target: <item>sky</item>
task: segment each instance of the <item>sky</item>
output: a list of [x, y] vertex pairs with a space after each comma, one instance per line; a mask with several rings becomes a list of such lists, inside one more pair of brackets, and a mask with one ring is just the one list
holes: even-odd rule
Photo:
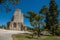
[[[8, 4], [9, 6], [12, 10], [10, 12], [6, 13], [5, 8], [4, 6], [1, 6], [0, 9], [2, 8], [2, 11], [0, 11], [0, 27], [2, 25], [6, 25], [8, 21], [9, 22], [10, 21], [13, 15], [14, 11], [16, 8], [22, 10], [20, 11], [24, 14], [27, 14], [27, 11], [31, 10], [32, 11], [37, 12], [35, 13], [39, 13], [39, 11], [42, 7], [44, 5], [49, 6], [49, 4], [50, 0], [21, 0], [19, 4], [17, 5], [13, 5], [13, 6], [10, 4]], [[28, 19], [24, 18], [24, 24], [27, 26], [31, 26]], [[56, 0], [57, 6], [58, 4], [58, 9], [60, 9], [60, 0]], [[59, 16], [59, 18], [60, 18], [60, 17]]]

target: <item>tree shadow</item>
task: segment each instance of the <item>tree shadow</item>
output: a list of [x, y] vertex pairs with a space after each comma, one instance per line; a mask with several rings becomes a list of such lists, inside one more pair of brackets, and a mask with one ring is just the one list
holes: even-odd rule
[[31, 39], [39, 39], [35, 36], [25, 36], [26, 38]]
[[27, 37], [25, 38], [32, 39], [32, 37], [30, 36], [25, 36]]

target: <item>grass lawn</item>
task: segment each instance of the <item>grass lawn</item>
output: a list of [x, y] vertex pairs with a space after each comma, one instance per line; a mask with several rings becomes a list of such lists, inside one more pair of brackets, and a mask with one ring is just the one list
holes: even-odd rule
[[14, 34], [13, 36], [12, 34], [13, 40], [60, 40], [60, 36], [42, 36], [38, 38], [36, 37], [31, 38], [33, 37], [29, 34]]

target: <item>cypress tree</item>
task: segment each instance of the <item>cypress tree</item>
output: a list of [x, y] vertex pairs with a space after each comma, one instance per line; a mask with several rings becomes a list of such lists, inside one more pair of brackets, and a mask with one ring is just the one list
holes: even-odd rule
[[55, 1], [56, 0], [50, 0], [49, 7], [43, 6], [43, 7], [40, 11], [40, 13], [43, 13], [46, 17], [46, 22], [45, 20], [46, 24], [46, 27], [45, 28], [49, 30], [51, 33], [51, 34], [55, 35], [56, 31], [58, 28], [58, 23], [59, 25], [58, 20], [58, 16], [59, 12], [58, 11], [58, 7]]
[[[50, 17], [48, 23], [49, 21], [49, 25], [50, 27], [49, 28], [52, 34], [55, 35], [55, 33], [58, 28], [58, 7], [55, 1], [56, 0], [51, 0], [49, 6], [50, 6], [49, 9], [50, 16], [48, 17]], [[46, 21], [46, 23], [47, 23], [47, 22]], [[48, 25], [47, 24], [47, 26], [48, 26]]]

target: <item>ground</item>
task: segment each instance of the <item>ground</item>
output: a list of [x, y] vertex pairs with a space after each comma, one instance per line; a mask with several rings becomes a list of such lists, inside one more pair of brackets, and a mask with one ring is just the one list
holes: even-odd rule
[[8, 30], [0, 29], [0, 40], [13, 40], [12, 35], [15, 34], [27, 33], [28, 33], [30, 32], [24, 31], [20, 31], [12, 30]]
[[40, 38], [34, 37], [32, 38], [30, 34], [15, 34], [11, 37], [13, 37], [13, 40], [60, 40], [60, 36], [44, 36], [38, 37]]
[[30, 32], [25, 31], [21, 31], [9, 30], [0, 29], [0, 40], [60, 40], [60, 36], [42, 36], [38, 38], [35, 36], [32, 38], [31, 34], [27, 34], [30, 33]]

